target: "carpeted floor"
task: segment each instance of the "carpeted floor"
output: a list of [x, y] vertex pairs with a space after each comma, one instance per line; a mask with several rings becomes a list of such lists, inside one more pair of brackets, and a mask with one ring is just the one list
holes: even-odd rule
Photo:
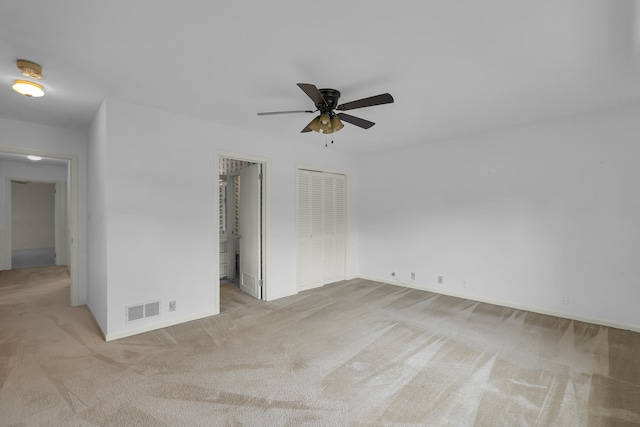
[[67, 426], [95, 425], [274, 426], [410, 425], [451, 426], [579, 426], [640, 425], [640, 334], [361, 280], [342, 282], [272, 302], [260, 302], [239, 292], [231, 285], [222, 286], [221, 315], [108, 343], [103, 341], [86, 307], [69, 307], [68, 275], [64, 268], [46, 267], [0, 273], [0, 426], [44, 425]]

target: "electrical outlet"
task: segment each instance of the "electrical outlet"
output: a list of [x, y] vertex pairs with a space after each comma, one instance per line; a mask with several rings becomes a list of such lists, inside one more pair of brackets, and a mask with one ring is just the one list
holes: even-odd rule
[[561, 303], [564, 305], [568, 305], [569, 303], [569, 296], [567, 294], [563, 294], [562, 296]]
[[176, 311], [176, 301], [170, 301], [169, 304], [169, 311]]
[[467, 282], [466, 280], [462, 280], [461, 283], [462, 288], [467, 288]]
[[415, 280], [415, 272], [411, 272], [411, 280]]
[[442, 276], [438, 276], [438, 284], [443, 284], [444, 281], [444, 277]]

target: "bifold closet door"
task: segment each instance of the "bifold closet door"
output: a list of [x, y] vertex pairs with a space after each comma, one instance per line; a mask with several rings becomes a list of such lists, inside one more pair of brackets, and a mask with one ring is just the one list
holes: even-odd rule
[[303, 170], [299, 170], [297, 182], [297, 285], [300, 290], [313, 288], [345, 278], [346, 212], [346, 180], [344, 175]]
[[345, 280], [346, 276], [346, 176], [334, 174], [333, 177], [334, 192], [333, 197], [334, 210], [333, 245], [333, 256], [332, 254], [333, 270], [332, 275], [329, 279], [328, 283]]

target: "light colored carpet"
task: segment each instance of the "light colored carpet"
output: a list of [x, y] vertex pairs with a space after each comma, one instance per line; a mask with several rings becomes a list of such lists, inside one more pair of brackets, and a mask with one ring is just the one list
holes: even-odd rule
[[0, 425], [111, 425], [258, 426], [339, 425], [526, 426], [573, 426], [640, 425], [640, 334], [361, 280], [342, 282], [272, 302], [260, 302], [238, 292], [232, 285], [222, 286], [221, 315], [108, 343], [104, 342], [85, 307], [69, 307], [68, 276], [64, 268], [47, 267], [0, 273]]

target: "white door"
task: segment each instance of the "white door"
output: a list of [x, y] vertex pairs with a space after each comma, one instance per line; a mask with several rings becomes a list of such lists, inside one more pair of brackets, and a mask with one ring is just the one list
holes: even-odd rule
[[240, 286], [241, 290], [258, 299], [262, 298], [261, 288], [262, 276], [262, 256], [261, 197], [261, 163], [240, 170], [239, 224], [240, 244]]
[[298, 170], [297, 193], [297, 284], [298, 290], [310, 289], [345, 279], [346, 251], [346, 179], [344, 175], [302, 170]]
[[323, 174], [319, 172], [300, 170], [298, 172], [297, 195], [297, 285], [299, 290], [309, 289], [323, 285], [323, 254], [324, 250], [323, 215]]
[[297, 211], [296, 215], [297, 233], [297, 255], [296, 282], [299, 290], [308, 289], [311, 284], [311, 269], [313, 257], [312, 250], [312, 235], [311, 226], [312, 208], [310, 199], [311, 195], [310, 187], [311, 183], [311, 172], [302, 170], [299, 170], [297, 180]]
[[324, 241], [323, 226], [323, 202], [322, 173], [315, 172], [311, 172], [310, 192], [311, 212], [311, 283], [311, 287], [317, 287], [325, 284], [323, 281], [323, 245]]
[[343, 175], [335, 175], [335, 227], [334, 231], [335, 239], [335, 267], [333, 281], [346, 280], [346, 177]]

